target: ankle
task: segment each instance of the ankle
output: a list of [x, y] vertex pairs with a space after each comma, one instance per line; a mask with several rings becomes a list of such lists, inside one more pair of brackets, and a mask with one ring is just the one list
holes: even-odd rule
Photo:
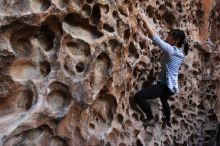
[[170, 122], [171, 121], [170, 117], [163, 116], [162, 119], [163, 122]]
[[154, 120], [154, 117], [148, 117], [147, 120]]

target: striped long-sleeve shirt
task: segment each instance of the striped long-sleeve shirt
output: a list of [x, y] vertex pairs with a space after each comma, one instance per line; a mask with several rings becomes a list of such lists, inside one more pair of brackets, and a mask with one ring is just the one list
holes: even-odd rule
[[168, 87], [173, 93], [177, 93], [179, 91], [178, 84], [178, 72], [181, 65], [185, 57], [185, 56], [182, 50], [174, 46], [172, 46], [164, 41], [159, 37], [157, 35], [153, 35], [152, 40], [157, 46], [163, 50], [163, 52], [161, 58], [161, 71], [159, 76], [159, 80], [164, 81], [164, 78]]

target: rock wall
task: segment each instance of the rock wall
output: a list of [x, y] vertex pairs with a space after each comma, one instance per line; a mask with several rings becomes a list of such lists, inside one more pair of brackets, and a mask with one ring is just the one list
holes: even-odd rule
[[[137, 1], [125, 0], [23, 0], [1, 0], [0, 5], [0, 116], [0, 145], [7, 146], [101, 146], [205, 146], [219, 145], [220, 137], [218, 133], [218, 124], [220, 120], [220, 87], [219, 83], [220, 75], [220, 16], [220, 0], [161, 0], [141, 0]], [[160, 65], [159, 61], [161, 52], [148, 38], [143, 36], [136, 13], [142, 9], [149, 18], [149, 23], [155, 27], [159, 35], [164, 39], [170, 28], [176, 28], [183, 29], [187, 35], [187, 40], [190, 45], [190, 50], [180, 70], [179, 77], [180, 92], [169, 100], [172, 111], [172, 127], [163, 127], [161, 119], [161, 104], [159, 100], [150, 101], [157, 121], [156, 126], [144, 128], [140, 120], [143, 116], [134, 101], [133, 95], [143, 87], [156, 82], [160, 71]]]

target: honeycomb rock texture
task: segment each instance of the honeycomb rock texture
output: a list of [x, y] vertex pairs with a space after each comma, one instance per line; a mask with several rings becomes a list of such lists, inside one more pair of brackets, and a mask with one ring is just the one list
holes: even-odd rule
[[[77, 0], [0, 0], [0, 146], [210, 146], [220, 146], [220, 30], [220, 0], [214, 0]], [[156, 31], [163, 40], [170, 28], [181, 28], [187, 35], [187, 41], [190, 46], [188, 54], [179, 72], [179, 80], [180, 92], [169, 99], [172, 115], [172, 127], [163, 126], [161, 119], [162, 115], [162, 107], [159, 99], [150, 101], [156, 121], [155, 127], [143, 128], [141, 120], [144, 116], [134, 101], [133, 95], [143, 87], [156, 83], [160, 69], [159, 59], [162, 51], [151, 42], [149, 38], [142, 36], [143, 32], [136, 14], [140, 11], [144, 12], [148, 18], [149, 23], [156, 28]]]

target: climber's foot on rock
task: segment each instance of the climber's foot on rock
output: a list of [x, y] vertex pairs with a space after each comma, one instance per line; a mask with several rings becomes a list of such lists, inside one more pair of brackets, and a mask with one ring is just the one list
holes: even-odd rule
[[164, 116], [162, 118], [163, 123], [162, 126], [164, 129], [167, 125], [167, 127], [171, 127], [171, 120], [167, 118]]
[[155, 124], [156, 124], [154, 119], [145, 119], [142, 121], [142, 125], [145, 126], [155, 126]]

